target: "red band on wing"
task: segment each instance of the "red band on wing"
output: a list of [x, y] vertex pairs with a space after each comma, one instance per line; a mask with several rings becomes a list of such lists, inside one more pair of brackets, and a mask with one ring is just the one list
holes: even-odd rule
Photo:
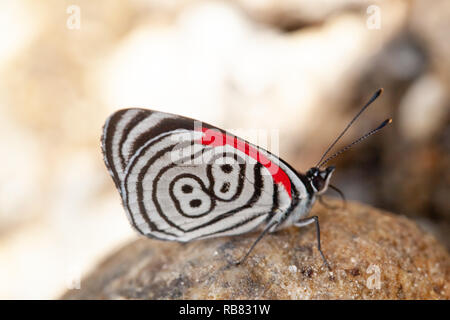
[[247, 143], [241, 140], [236, 137], [227, 135], [215, 130], [202, 127], [201, 129], [204, 134], [200, 142], [204, 145], [220, 146], [229, 145], [242, 152], [259, 162], [266, 168], [272, 176], [275, 183], [282, 185], [287, 192], [290, 198], [292, 198], [291, 191], [291, 183], [289, 178], [285, 172], [278, 166], [261, 153], [255, 148], [251, 146]]

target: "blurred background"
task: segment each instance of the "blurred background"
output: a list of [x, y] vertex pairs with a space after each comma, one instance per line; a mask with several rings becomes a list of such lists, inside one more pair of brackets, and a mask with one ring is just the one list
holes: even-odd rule
[[376, 89], [383, 87], [386, 91], [341, 140], [338, 147], [347, 144], [389, 117], [394, 119], [393, 124], [332, 162], [338, 167], [332, 181], [350, 198], [407, 216], [435, 235], [445, 245], [450, 248], [450, 98], [450, 1], [400, 0], [379, 1], [333, 0], [235, 0], [231, 1], [163, 0], [51, 1], [3, 0], [0, 6], [0, 298], [56, 298], [67, 289], [78, 289], [80, 279], [111, 252], [137, 236], [128, 224], [119, 196], [103, 163], [100, 148], [101, 129], [106, 117], [117, 109], [133, 106], [146, 107], [196, 118], [226, 129], [273, 129], [279, 132], [279, 155], [301, 172], [316, 164], [323, 151]]

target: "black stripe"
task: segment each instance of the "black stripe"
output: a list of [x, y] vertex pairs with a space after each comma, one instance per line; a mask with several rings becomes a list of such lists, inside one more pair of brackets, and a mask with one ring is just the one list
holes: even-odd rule
[[[268, 223], [272, 218], [275, 214], [275, 212], [279, 207], [279, 194], [278, 185], [275, 183], [273, 183], [273, 204], [271, 209], [267, 217], [266, 222]], [[281, 168], [280, 169], [281, 171]]]
[[[185, 230], [180, 227], [172, 222], [163, 212], [156, 196], [157, 188], [156, 190], [156, 185], [163, 174], [168, 170], [176, 166], [173, 162], [171, 165], [165, 167], [159, 171], [157, 175], [153, 181], [152, 192], [152, 199], [158, 213], [163, 219], [167, 223], [171, 226], [185, 233]], [[147, 165], [140, 171], [138, 181], [139, 185], [138, 192], [138, 196], [139, 206], [141, 213], [146, 212], [142, 192], [142, 185], [141, 181], [142, 181], [151, 164]], [[161, 153], [161, 157], [165, 153], [173, 149], [175, 145], [172, 146], [167, 148], [163, 150], [162, 149], [163, 153], [159, 152], [157, 155]], [[146, 213], [145, 216], [149, 219]]]
[[[311, 187], [307, 180], [306, 176], [302, 174], [297, 171], [290, 165], [287, 162], [280, 158], [278, 158], [285, 166], [289, 168], [292, 173], [297, 177], [298, 177], [301, 182], [302, 182], [306, 189], [308, 194], [308, 197], [311, 198], [314, 194], [314, 192]], [[288, 174], [288, 176], [291, 181], [291, 185], [295, 185], [294, 184]]]
[[130, 154], [133, 154], [148, 141], [161, 134], [179, 129], [186, 129], [191, 131], [194, 129], [194, 125], [193, 121], [180, 117], [175, 118], [171, 118], [163, 119], [156, 125], [152, 127], [148, 130], [144, 132], [138, 137], [134, 141], [130, 150]]
[[[238, 223], [226, 228], [207, 234], [194, 238], [196, 240], [208, 237], [217, 234], [221, 233], [235, 229], [252, 221], [263, 215], [264, 215], [268, 214], [265, 212], [260, 212]], [[259, 225], [258, 225], [253, 228], [242, 233], [247, 233], [259, 227]]]
[[[139, 205], [139, 209], [145, 221], [148, 225], [151, 231], [157, 231], [169, 235], [177, 237], [177, 235], [161, 230], [150, 220], [143, 206], [142, 197], [142, 178], [139, 180], [140, 174], [139, 175], [136, 184], [137, 193], [137, 197]], [[125, 192], [128, 196], [128, 185], [127, 181], [130, 173], [138, 161], [138, 158], [135, 158], [134, 162], [130, 166], [128, 169], [127, 174], [124, 180]], [[144, 234], [136, 224], [132, 213], [128, 206], [129, 198], [127, 195], [127, 202], [128, 203], [124, 204], [130, 213], [132, 221], [132, 225], [142, 234]], [[163, 136], [158, 139], [152, 142], [141, 151], [141, 155], [142, 154], [147, 151], [150, 147], [159, 142], [167, 136]], [[159, 157], [159, 153], [166, 152], [166, 149], [172, 148], [176, 145], [174, 145], [162, 150], [155, 155], [150, 160], [147, 164], [146, 167], [155, 161]]]
[[[292, 201], [289, 207], [283, 215], [281, 220], [279, 224], [277, 225], [278, 227], [282, 226], [283, 222], [288, 218], [293, 211], [302, 201], [306, 201], [310, 202], [314, 194], [314, 192], [311, 187], [307, 180], [306, 176], [298, 172], [291, 166], [287, 162], [280, 158], [277, 158], [297, 177], [304, 186], [308, 197], [307, 199], [299, 199], [299, 193], [296, 186], [293, 182], [288, 174], [289, 179], [291, 184]], [[309, 203], [305, 203], [306, 207]]]
[[[122, 153], [122, 149], [123, 145], [131, 131], [131, 130], [141, 122], [150, 116], [153, 112], [148, 110], [139, 110], [136, 116], [132, 118], [130, 122], [127, 124], [122, 132], [122, 135], [119, 144], [119, 155], [122, 168], [122, 170], [125, 170], [127, 163], [125, 160], [124, 156]], [[129, 153], [126, 160], [129, 160], [133, 153]]]
[[297, 177], [299, 178], [305, 187], [307, 191], [308, 197], [311, 200], [315, 193], [313, 189], [306, 176], [297, 172], [296, 173]]
[[283, 223], [289, 216], [301, 201], [299, 198], [299, 193], [294, 183], [293, 184], [291, 180], [291, 194], [293, 195], [291, 203], [289, 207], [286, 211], [281, 218], [279, 223], [276, 225], [277, 227], [282, 226]]
[[107, 121], [108, 126], [105, 133], [105, 129], [106, 123], [103, 129], [102, 142], [103, 152], [104, 158], [108, 161], [105, 161], [106, 166], [113, 172], [112, 178], [116, 186], [120, 193], [121, 193], [119, 176], [113, 160], [112, 147], [112, 143], [116, 129], [117, 123], [121, 120], [122, 116], [129, 110], [120, 110], [114, 114], [110, 117], [108, 123]]

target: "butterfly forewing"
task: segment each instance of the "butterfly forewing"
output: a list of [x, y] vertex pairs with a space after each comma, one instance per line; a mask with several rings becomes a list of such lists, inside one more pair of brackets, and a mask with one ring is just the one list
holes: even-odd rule
[[268, 152], [258, 148], [224, 131], [204, 123], [180, 116], [155, 111], [140, 109], [125, 109], [114, 113], [105, 124], [102, 140], [102, 146], [105, 162], [120, 193], [131, 224], [142, 234], [166, 240], [187, 241], [202, 238], [245, 233], [268, 221], [278, 212], [286, 212], [293, 209], [293, 192], [296, 199], [307, 193], [295, 173], [281, 161]]

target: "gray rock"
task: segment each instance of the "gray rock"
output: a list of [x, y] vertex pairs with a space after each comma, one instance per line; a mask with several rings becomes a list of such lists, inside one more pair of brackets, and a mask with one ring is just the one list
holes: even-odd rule
[[243, 255], [255, 239], [256, 234], [205, 240], [184, 244], [145, 239], [140, 239], [127, 245], [100, 264], [92, 274], [82, 281], [80, 290], [71, 290], [64, 294], [63, 299], [450, 299], [449, 277], [450, 258], [446, 250], [431, 236], [423, 232], [411, 220], [356, 203], [350, 203], [345, 210], [331, 211], [319, 205], [314, 206], [313, 213], [318, 215], [321, 223], [323, 250], [333, 268], [331, 272], [324, 266], [316, 248], [315, 233], [312, 226], [300, 230], [294, 227], [285, 229], [265, 237], [257, 246], [244, 265], [235, 266], [231, 263]]

